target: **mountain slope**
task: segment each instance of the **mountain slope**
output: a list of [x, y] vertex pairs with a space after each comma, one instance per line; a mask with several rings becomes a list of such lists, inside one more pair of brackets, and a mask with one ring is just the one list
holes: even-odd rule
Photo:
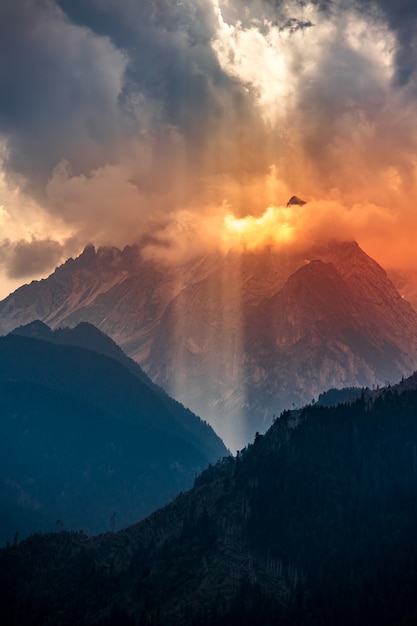
[[159, 402], [166, 407], [167, 411], [175, 415], [188, 432], [193, 433], [198, 442], [198, 446], [205, 451], [208, 456], [217, 458], [219, 447], [218, 438], [211, 428], [202, 423], [193, 413], [182, 406], [174, 399], [169, 396], [162, 388], [154, 384], [137, 363], [127, 356], [113, 340], [91, 324], [82, 321], [73, 328], [64, 327], [53, 330], [38, 319], [28, 324], [17, 328], [10, 334], [36, 338], [60, 345], [78, 346], [109, 357], [117, 361], [149, 387], [153, 393], [159, 395]]
[[[258, 431], [262, 432], [270, 425], [273, 416], [288, 406], [301, 406], [330, 387], [383, 385], [409, 375], [417, 366], [417, 313], [399, 294], [381, 267], [353, 242], [329, 242], [303, 249], [283, 251], [273, 247], [197, 256], [178, 266], [168, 266], [148, 257], [139, 246], [130, 246], [121, 251], [114, 248], [87, 248], [77, 259], [68, 261], [46, 280], [23, 287], [0, 303], [0, 327], [5, 331], [38, 318], [56, 328], [62, 325], [76, 326], [80, 321], [92, 323], [108, 334], [141, 365], [148, 375], [171, 395], [210, 422], [231, 449], [241, 448]], [[315, 262], [321, 262], [313, 276], [314, 290], [308, 282]], [[323, 266], [330, 263], [333, 268], [332, 282]], [[273, 336], [271, 329], [279, 327], [280, 331]], [[301, 340], [295, 341], [295, 328]]]
[[0, 384], [2, 403], [0, 422], [1, 459], [0, 464], [2, 515], [1, 526], [1, 540], [10, 539], [17, 530], [20, 534], [53, 528], [58, 517], [69, 527], [99, 532], [115, 525], [120, 527], [143, 517], [191, 484], [195, 473], [228, 452], [209, 426], [149, 382], [145, 383], [114, 359], [77, 346], [55, 345], [46, 341], [15, 335], [0, 338]]
[[206, 416], [226, 441], [232, 440], [242, 445], [258, 431], [265, 431], [274, 415], [291, 405], [301, 406], [330, 387], [381, 385], [411, 373], [417, 365], [417, 314], [397, 292], [383, 270], [354, 243], [330, 244], [304, 252], [304, 259], [297, 255], [282, 257], [269, 250], [257, 255], [251, 252], [228, 261], [227, 270], [219, 271], [200, 282], [187, 287], [167, 306], [156, 331], [150, 354], [149, 374], [155, 381], [198, 413]]
[[91, 539], [74, 532], [35, 537], [0, 552], [1, 601], [10, 624], [33, 624], [48, 620], [48, 624], [161, 624], [213, 626], [254, 623], [292, 625], [376, 624], [387, 626], [416, 623], [417, 547], [417, 507], [415, 495], [417, 487], [417, 394], [415, 377], [397, 387], [363, 395], [355, 402], [334, 407], [309, 406], [301, 411], [285, 412], [264, 436], [257, 436], [256, 441], [235, 459], [229, 458], [205, 471], [196, 481], [194, 488], [138, 525], [115, 534], [107, 534]]
[[16, 328], [9, 334], [17, 335], [39, 339], [55, 344], [76, 346], [88, 349], [116, 360], [132, 373], [136, 375], [143, 382], [151, 386], [157, 391], [157, 388], [136, 362], [129, 358], [113, 340], [93, 325], [87, 322], [80, 322], [73, 328], [63, 327], [53, 330], [41, 320], [34, 320], [34, 321]]
[[[251, 347], [247, 351], [251, 359], [248, 371], [251, 387], [248, 393], [251, 404], [266, 412], [273, 403], [275, 388], [281, 389], [277, 409], [282, 411], [283, 403], [300, 405], [308, 401], [307, 388], [311, 397], [317, 397], [324, 387], [372, 386], [378, 381], [398, 381], [404, 371], [412, 371], [415, 365], [416, 339], [413, 314], [388, 282], [374, 275], [368, 280], [361, 272], [360, 279], [367, 286], [372, 285], [374, 292], [367, 295], [331, 263], [316, 260], [301, 268], [289, 278], [283, 289], [257, 310], [248, 322], [248, 341]], [[394, 290], [387, 297], [385, 291]], [[367, 298], [376, 302], [365, 302]]]
[[330, 245], [327, 252], [324, 252], [321, 258], [332, 262], [355, 296], [355, 306], [363, 319], [367, 321], [367, 332], [377, 340], [386, 335], [387, 339], [397, 345], [405, 352], [409, 352], [414, 355], [416, 343], [415, 337], [415, 321], [414, 310], [407, 300], [403, 299], [385, 272], [376, 262], [363, 252], [354, 241]]
[[71, 258], [46, 279], [24, 285], [0, 303], [0, 332], [7, 333], [17, 327], [38, 319], [55, 328], [62, 326], [74, 326], [83, 321], [90, 322], [112, 338], [129, 355], [143, 365], [146, 361], [155, 328], [166, 305], [182, 288], [185, 282], [197, 280], [206, 275], [217, 261], [216, 257], [203, 257], [178, 267], [170, 267], [160, 262], [144, 258], [139, 247], [135, 245], [127, 246], [122, 250], [108, 247], [95, 248], [90, 244], [76, 260]]

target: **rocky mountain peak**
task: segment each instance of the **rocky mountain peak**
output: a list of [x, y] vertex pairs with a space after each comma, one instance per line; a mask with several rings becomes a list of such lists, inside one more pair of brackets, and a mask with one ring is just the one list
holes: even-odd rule
[[332, 241], [301, 250], [282, 251], [272, 246], [240, 253], [196, 256], [180, 267], [169, 267], [141, 255], [140, 246], [131, 246], [124, 249], [87, 247], [81, 256], [64, 264], [47, 279], [21, 288], [0, 303], [0, 326], [4, 333], [38, 318], [53, 328], [90, 322], [108, 335], [142, 366], [146, 373], [169, 393], [213, 425], [232, 449], [242, 446], [258, 430], [265, 430], [273, 414], [294, 404], [302, 404], [330, 387], [378, 385], [409, 375], [417, 367], [417, 314], [399, 294], [381, 267], [363, 251], [355, 241]]
[[291, 197], [287, 203], [287, 207], [295, 205], [303, 206], [303, 205], [307, 203], [295, 195]]

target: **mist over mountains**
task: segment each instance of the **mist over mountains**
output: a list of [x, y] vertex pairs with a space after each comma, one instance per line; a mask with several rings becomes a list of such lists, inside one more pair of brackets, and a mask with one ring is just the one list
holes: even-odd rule
[[137, 244], [124, 249], [87, 247], [79, 257], [69, 260], [46, 279], [23, 286], [0, 303], [0, 329], [4, 333], [38, 318], [54, 328], [89, 322], [113, 338], [129, 356], [137, 361], [154, 382], [210, 423], [232, 450], [242, 448], [258, 431], [264, 432], [276, 414], [288, 407], [302, 406], [330, 387], [375, 386], [397, 381], [413, 372], [417, 365], [417, 313], [395, 288], [382, 268], [354, 242], [331, 242], [302, 249], [280, 250], [273, 246], [247, 250], [196, 255], [176, 265], [150, 256]]
[[[79, 258], [69, 261], [46, 280], [23, 287], [0, 304], [2, 327], [28, 322], [35, 316], [54, 326], [73, 325], [81, 320], [90, 321], [109, 334], [148, 371], [152, 378], [172, 395], [210, 421], [225, 440], [244, 445], [257, 430], [265, 430], [273, 414], [294, 403], [299, 406], [330, 386], [373, 385], [396, 380], [414, 369], [416, 349], [415, 334], [417, 316], [393, 289], [382, 270], [354, 244], [337, 244], [311, 251], [311, 257], [333, 263], [336, 272], [330, 289], [324, 266], [316, 266], [314, 288], [310, 289], [308, 260], [301, 254], [283, 255], [272, 249], [222, 256], [218, 254], [189, 261], [183, 268], [167, 267], [151, 260], [144, 260], [136, 246], [124, 250], [87, 248]], [[344, 300], [350, 302], [339, 321], [333, 307]], [[281, 326], [280, 337], [265, 336], [265, 329], [275, 327], [278, 322]], [[307, 306], [311, 319], [305, 315], [305, 303], [313, 294], [313, 299]], [[267, 303], [274, 296], [276, 304]]]

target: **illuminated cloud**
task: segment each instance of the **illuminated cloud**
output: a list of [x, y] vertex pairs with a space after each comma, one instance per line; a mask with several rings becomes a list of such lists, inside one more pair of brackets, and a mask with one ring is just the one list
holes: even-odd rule
[[[417, 257], [410, 233], [417, 227], [416, 206], [417, 122], [415, 110], [417, 96], [416, 61], [417, 5], [389, 0], [282, 1], [278, 0], [195, 0], [138, 2], [134, 0], [18, 0], [0, 4], [0, 108], [2, 237], [1, 241], [3, 272], [30, 276], [30, 254], [10, 254], [10, 250], [37, 250], [44, 263], [32, 263], [33, 271], [48, 271], [70, 250], [75, 253], [87, 243], [125, 245], [152, 229], [155, 243], [147, 253], [169, 252], [173, 260], [201, 246], [243, 245], [232, 229], [225, 239], [224, 218], [230, 214], [230, 224], [251, 224], [245, 235], [264, 241], [265, 224], [288, 223], [290, 229], [280, 243], [295, 245], [314, 236], [349, 236], [356, 239], [382, 263], [416, 265]], [[283, 207], [293, 193], [309, 201], [293, 225], [294, 212], [288, 219]]]

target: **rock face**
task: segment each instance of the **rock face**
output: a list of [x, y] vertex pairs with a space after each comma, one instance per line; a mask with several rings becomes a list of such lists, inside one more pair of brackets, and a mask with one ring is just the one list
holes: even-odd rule
[[401, 298], [380, 267], [353, 242], [332, 244], [309, 252], [309, 259], [299, 256], [281, 257], [272, 251], [246, 254], [225, 261], [226, 268], [183, 290], [167, 307], [156, 332], [150, 355], [150, 374], [155, 380], [199, 414], [205, 415], [226, 440], [245, 440], [267, 427], [273, 415], [288, 407], [309, 402], [328, 387], [371, 386], [397, 380], [415, 369], [417, 352], [417, 316], [409, 304]]
[[70, 259], [47, 279], [24, 286], [0, 303], [0, 328], [5, 332], [38, 318], [54, 327], [90, 322], [111, 336], [145, 371], [153, 380], [211, 424], [232, 450], [242, 446], [258, 431], [264, 431], [274, 415], [286, 408], [308, 402], [330, 387], [384, 385], [413, 372], [417, 364], [417, 313], [399, 294], [381, 267], [354, 242], [331, 242], [302, 251], [284, 252], [272, 248], [196, 257], [181, 265], [168, 267], [151, 259], [144, 258], [139, 247], [131, 246], [124, 249], [88, 247], [76, 260]]
[[[345, 260], [334, 258], [335, 263], [342, 269], [337, 270], [334, 263], [314, 260], [290, 276], [284, 287], [250, 318], [247, 337], [248, 345], [247, 352], [250, 356], [248, 371], [254, 373], [248, 395], [262, 413], [274, 402], [274, 387], [280, 388], [280, 404], [301, 404], [317, 397], [324, 387], [372, 386], [379, 381], [397, 381], [404, 371], [412, 371], [415, 366], [416, 345], [415, 338], [415, 320], [410, 307], [405, 304], [385, 278], [381, 270], [370, 261], [368, 268], [360, 267], [361, 275], [345, 273], [343, 269]], [[352, 266], [359, 257], [358, 266], [364, 260], [358, 247], [349, 251], [353, 254]], [[312, 393], [309, 399], [306, 394], [307, 390]], [[262, 389], [266, 391], [267, 395], [258, 392]], [[327, 256], [336, 256], [335, 251]]]
[[198, 259], [194, 264], [186, 264], [178, 270], [153, 261], [148, 261], [142, 257], [137, 246], [128, 246], [122, 251], [116, 248], [100, 248], [96, 251], [90, 244], [77, 259], [70, 259], [45, 280], [35, 281], [20, 288], [0, 303], [0, 332], [4, 334], [37, 319], [41, 320], [53, 328], [64, 326], [74, 326], [82, 321], [89, 322], [111, 337], [130, 356], [142, 364], [146, 363], [155, 328], [167, 304], [182, 288], [185, 283], [193, 280], [193, 272], [197, 272], [197, 280], [211, 269], [216, 260], [211, 258]]
[[307, 203], [306, 202], [296, 196], [292, 196], [287, 203], [287, 207], [293, 206], [295, 205], [302, 206]]

